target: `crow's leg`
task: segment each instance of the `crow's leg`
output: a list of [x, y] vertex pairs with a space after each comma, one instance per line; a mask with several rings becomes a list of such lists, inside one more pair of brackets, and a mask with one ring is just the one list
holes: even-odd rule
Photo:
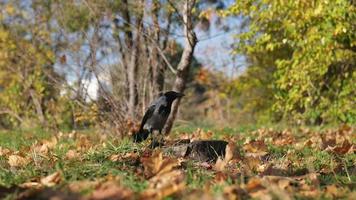
[[163, 136], [162, 131], [160, 128], [159, 133], [159, 138], [160, 138], [159, 142], [160, 146], [163, 146], [164, 144], [164, 134]]
[[149, 137], [148, 139], [152, 141], [154, 137], [154, 131], [151, 129], [149, 129], [149, 134], [150, 132]]
[[157, 135], [157, 131], [153, 131], [152, 134], [152, 140], [150, 145], [148, 146], [153, 149], [157, 147], [157, 146], [161, 146], [159, 144], [159, 136]]

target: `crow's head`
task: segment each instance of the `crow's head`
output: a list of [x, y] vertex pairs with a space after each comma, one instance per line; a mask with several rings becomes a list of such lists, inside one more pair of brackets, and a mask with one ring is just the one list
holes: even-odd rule
[[180, 98], [184, 96], [184, 94], [173, 91], [170, 91], [166, 92], [163, 94], [168, 100], [173, 101], [178, 98]]

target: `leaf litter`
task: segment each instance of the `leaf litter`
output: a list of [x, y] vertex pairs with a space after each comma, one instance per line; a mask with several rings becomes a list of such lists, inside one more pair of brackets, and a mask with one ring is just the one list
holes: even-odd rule
[[[63, 169], [57, 167], [54, 171], [49, 173], [44, 171], [41, 176], [35, 176], [16, 184], [0, 186], [1, 198], [16, 192], [15, 199], [44, 199], [48, 198], [67, 199], [163, 199], [167, 197], [190, 199], [203, 196], [207, 199], [244, 199], [248, 198], [257, 199], [329, 198], [333, 199], [346, 198], [352, 199], [356, 197], [355, 186], [356, 169], [354, 128], [345, 125], [335, 129], [330, 129], [323, 131], [317, 131], [306, 128], [302, 128], [293, 131], [289, 129], [282, 130], [262, 129], [242, 134], [238, 133], [223, 136], [227, 143], [224, 154], [218, 156], [216, 160], [200, 161], [188, 156], [186, 152], [189, 148], [182, 148], [185, 152], [172, 153], [164, 147], [154, 150], [147, 149], [145, 144], [131, 149], [127, 147], [123, 150], [117, 149], [109, 151], [106, 143], [107, 137], [100, 137], [100, 141], [87, 135], [78, 132], [60, 133], [50, 139], [34, 142], [31, 146], [18, 150], [13, 150], [0, 146], [0, 158], [7, 162], [0, 162], [1, 168], [15, 172], [33, 166], [49, 168], [48, 164], [55, 166], [60, 160], [70, 163], [85, 164], [91, 155], [96, 155], [101, 151], [105, 153], [103, 160], [94, 165], [99, 171], [101, 167], [100, 162], [111, 162], [113, 169], [128, 172], [134, 176], [138, 182], [146, 183], [138, 190], [131, 187], [127, 182], [128, 177], [122, 176], [109, 172], [102, 175], [86, 179], [71, 180]], [[216, 136], [214, 132], [199, 129], [191, 134], [181, 134], [181, 139], [196, 142], [202, 140], [209, 141]], [[199, 187], [193, 187], [197, 178], [203, 181]], [[62, 155], [58, 155], [58, 149], [67, 148]], [[72, 144], [68, 146], [64, 141], [73, 140]], [[331, 182], [324, 181], [326, 178], [335, 180]], [[215, 188], [220, 188], [218, 193]]]

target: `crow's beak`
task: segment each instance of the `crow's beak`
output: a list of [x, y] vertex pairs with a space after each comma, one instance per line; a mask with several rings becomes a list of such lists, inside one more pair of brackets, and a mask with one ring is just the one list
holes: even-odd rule
[[186, 96], [182, 93], [179, 93], [178, 97], [180, 98]]

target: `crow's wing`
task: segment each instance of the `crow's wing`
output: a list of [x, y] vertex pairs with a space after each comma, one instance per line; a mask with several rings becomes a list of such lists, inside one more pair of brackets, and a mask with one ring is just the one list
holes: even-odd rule
[[146, 122], [153, 114], [155, 110], [155, 106], [156, 107], [154, 104], [150, 106], [145, 113], [142, 120], [140, 128], [140, 131], [142, 131], [144, 126]]

